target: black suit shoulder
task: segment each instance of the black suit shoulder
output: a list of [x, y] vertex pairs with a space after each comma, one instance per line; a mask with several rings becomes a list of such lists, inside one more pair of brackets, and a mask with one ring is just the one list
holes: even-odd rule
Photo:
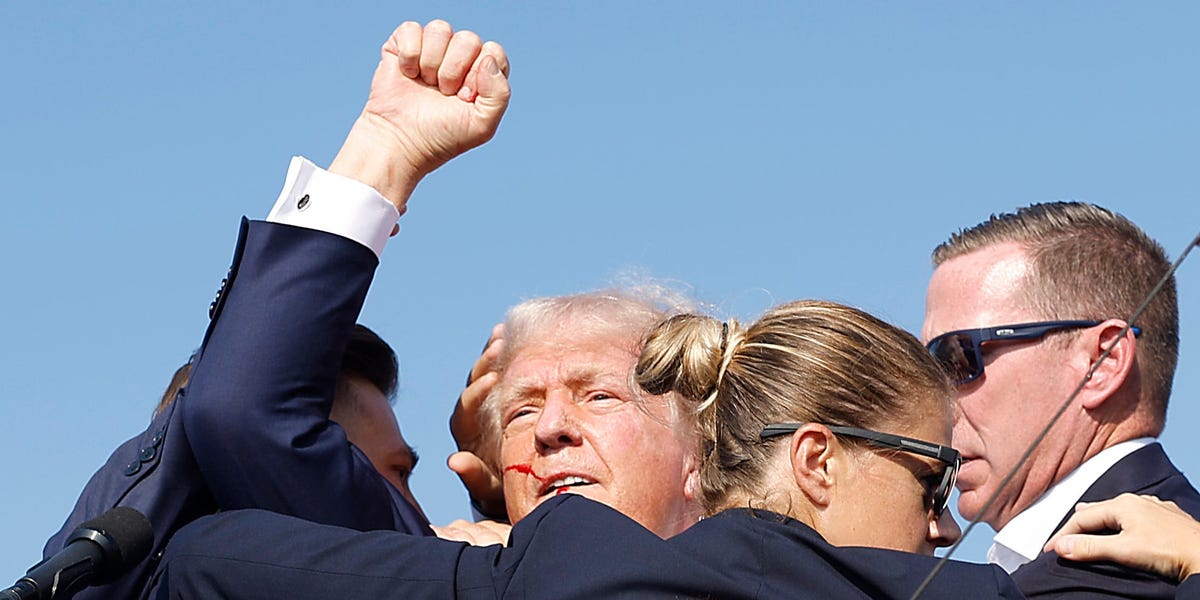
[[[1028, 598], [1108, 598], [1171, 599], [1176, 597], [1177, 585], [1175, 581], [1110, 563], [1078, 563], [1064, 560], [1052, 553], [1046, 553], [1013, 572], [1013, 578]], [[1114, 465], [1084, 493], [1080, 501], [1093, 502], [1113, 498], [1125, 492], [1152, 495], [1174, 502], [1195, 518], [1200, 518], [1200, 494], [1171, 462], [1160, 444], [1155, 443], [1135, 451]], [[1072, 510], [1063, 520], [1059, 527], [1072, 515]]]
[[[734, 508], [707, 519], [670, 541], [695, 556], [707, 567], [734, 577], [741, 582], [741, 590], [754, 590], [754, 598], [795, 598], [797, 594], [814, 598], [842, 598], [909, 599], [939, 560], [932, 557], [877, 548], [832, 546], [806, 524], [769, 512]], [[949, 561], [920, 596], [928, 600], [968, 598], [1022, 598], [1014, 584], [998, 567]]]

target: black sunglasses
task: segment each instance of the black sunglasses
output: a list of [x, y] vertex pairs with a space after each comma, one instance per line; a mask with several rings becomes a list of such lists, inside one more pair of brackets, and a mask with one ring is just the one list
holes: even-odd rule
[[[1038, 339], [1053, 331], [1064, 329], [1093, 327], [1104, 322], [1097, 320], [1062, 320], [997, 326], [984, 328], [953, 331], [945, 333], [931, 340], [926, 346], [935, 358], [947, 370], [956, 386], [963, 385], [976, 379], [984, 374], [984, 363], [982, 353], [982, 344], [987, 342], [1015, 340], [1029, 340]], [[1139, 327], [1131, 327], [1135, 336], [1140, 335], [1141, 331]]]
[[[940, 474], [940, 480], [928, 493], [926, 504], [939, 518], [947, 508], [951, 492], [954, 487], [961, 462], [960, 453], [952, 447], [935, 444], [911, 438], [864, 429], [851, 427], [826, 425], [832, 433], [863, 439], [877, 446], [898, 450], [936, 459], [946, 464], [947, 468]], [[760, 439], [767, 439], [793, 433], [805, 423], [778, 423], [766, 425], [760, 435]]]

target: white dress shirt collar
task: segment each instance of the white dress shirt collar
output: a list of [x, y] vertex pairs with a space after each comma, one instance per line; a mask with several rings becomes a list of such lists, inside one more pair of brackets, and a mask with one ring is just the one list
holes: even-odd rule
[[1154, 438], [1145, 437], [1119, 443], [1103, 450], [1082, 464], [1060, 481], [1051, 487], [1028, 508], [1011, 519], [994, 537], [994, 543], [988, 552], [988, 561], [1001, 567], [1010, 574], [1023, 564], [1037, 558], [1042, 552], [1042, 548], [1062, 520], [1090, 487], [1117, 462], [1133, 452], [1154, 442]]

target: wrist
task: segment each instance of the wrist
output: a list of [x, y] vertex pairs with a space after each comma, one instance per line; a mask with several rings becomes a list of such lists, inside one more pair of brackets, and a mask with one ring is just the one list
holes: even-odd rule
[[408, 200], [418, 183], [429, 171], [417, 167], [409, 161], [402, 143], [396, 135], [385, 130], [373, 123], [368, 115], [363, 115], [356, 120], [340, 150], [329, 166], [328, 172], [354, 179], [372, 187], [404, 214]]

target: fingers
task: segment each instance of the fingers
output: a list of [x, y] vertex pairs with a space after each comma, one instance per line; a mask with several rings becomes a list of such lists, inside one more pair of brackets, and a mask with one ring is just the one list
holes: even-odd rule
[[505, 324], [501, 323], [494, 326], [491, 332], [487, 343], [480, 357], [473, 366], [469, 378], [469, 384], [488, 372], [493, 371], [500, 353], [500, 349], [503, 341], [504, 325]]
[[461, 520], [457, 520], [445, 526], [430, 526], [439, 538], [464, 542], [477, 546], [494, 545], [498, 544], [503, 545], [507, 540], [511, 526], [493, 521], [483, 521], [476, 523]]
[[488, 540], [488, 544], [497, 544], [506, 545], [510, 535], [512, 527], [511, 524], [490, 520], [482, 520], [473, 524], [475, 530], [479, 533], [478, 537], [482, 540]]
[[491, 455], [487, 448], [481, 446], [481, 434], [478, 414], [483, 404], [499, 380], [499, 374], [495, 371], [503, 348], [503, 324], [497, 324], [493, 329], [484, 350], [473, 365], [468, 377], [468, 384], [459, 398], [450, 419], [451, 432], [460, 451], [451, 455], [447, 463], [450, 469], [457, 473], [477, 506], [488, 515], [504, 515], [505, 511], [502, 482], [495, 468], [484, 459]]
[[[1097, 503], [1078, 503], [1071, 519], [1044, 545], [1044, 551], [1052, 551], [1064, 558], [1077, 561], [1113, 561], [1127, 563], [1137, 555], [1130, 555], [1130, 536], [1137, 535], [1137, 531], [1127, 532], [1123, 517], [1130, 516], [1131, 502], [1136, 502], [1137, 498], [1131, 495], [1123, 495], [1114, 499]], [[1095, 535], [1106, 531], [1119, 533], [1115, 535]], [[1134, 568], [1147, 568], [1147, 564], [1135, 564]]]
[[484, 499], [493, 500], [498, 491], [502, 498], [502, 484], [500, 479], [492, 469], [481, 459], [473, 453], [461, 451], [455, 453], [450, 456], [447, 463], [450, 469], [459, 475], [472, 498], [480, 500]]
[[[423, 27], [415, 22], [406, 22], [397, 27], [384, 43], [364, 109], [329, 168], [331, 172], [353, 178], [374, 188], [403, 214], [409, 197], [423, 177], [455, 157], [490, 140], [495, 134], [507, 106], [507, 83], [502, 74], [495, 74], [499, 64], [492, 58], [480, 63], [478, 57], [484, 45], [472, 32], [455, 33], [446, 21], [434, 20]], [[478, 62], [488, 76], [475, 78], [478, 86], [488, 92], [484, 103], [475, 103], [476, 93], [468, 84], [470, 69]]]
[[452, 454], [447, 461], [448, 468], [458, 474], [469, 494], [480, 510], [488, 515], [501, 516], [506, 513], [503, 491], [502, 481], [496, 472], [486, 462], [476, 455], [469, 452], [462, 451]]
[[[420, 24], [412, 21], [408, 21], [401, 24], [393, 33], [388, 43], [391, 47], [391, 52], [397, 56], [399, 70], [407, 77], [416, 78], [420, 73], [420, 62], [423, 30]], [[389, 51], [389, 46], [385, 44], [385, 52]]]
[[434, 20], [425, 25], [423, 33], [420, 60], [420, 77], [428, 85], [432, 87], [438, 87], [438, 71], [441, 65], [453, 34], [451, 26], [443, 20]]
[[459, 398], [451, 415], [450, 424], [451, 432], [460, 450], [476, 451], [480, 435], [478, 417], [478, 411], [500, 378], [495, 371], [503, 346], [503, 324], [494, 326], [485, 349], [473, 365], [468, 377], [468, 384]]
[[1132, 557], [1127, 547], [1127, 542], [1117, 536], [1106, 536], [1066, 534], [1057, 536], [1048, 543], [1048, 548], [1064, 558], [1077, 561], [1109, 561], [1126, 563]]
[[481, 51], [478, 59], [472, 70], [473, 78], [468, 80], [468, 84], [476, 96], [474, 100], [477, 106], [486, 111], [492, 111], [501, 114], [506, 108], [511, 96], [511, 90], [508, 79], [509, 63], [506, 54], [501, 46], [494, 42], [488, 42]]
[[501, 73], [506, 78], [510, 76], [510, 65], [505, 51], [499, 43], [491, 41], [484, 43], [480, 53], [482, 55], [490, 55], [494, 58], [498, 65]]
[[473, 381], [462, 393], [452, 415], [451, 422], [451, 432], [460, 449], [472, 447], [478, 442], [480, 435], [478, 417], [479, 411], [499, 379], [499, 373], [488, 371]]
[[455, 95], [466, 102], [474, 102], [480, 94], [487, 99], [483, 108], [503, 111], [510, 93], [507, 80], [510, 65], [504, 49], [496, 42], [483, 43], [476, 33], [466, 30], [455, 32], [449, 23], [440, 19], [431, 21], [423, 27], [418, 23], [410, 21], [401, 24], [384, 45], [383, 55], [394, 57], [397, 69], [408, 78], [418, 80], [448, 96]]
[[1123, 494], [1117, 498], [1095, 503], [1080, 503], [1069, 521], [1045, 545], [1045, 551], [1053, 551], [1063, 558], [1078, 561], [1113, 561], [1135, 569], [1151, 571], [1166, 577], [1182, 579], [1200, 570], [1200, 524], [1172, 502], [1164, 501], [1154, 497]]
[[446, 50], [437, 73], [437, 80], [440, 91], [446, 95], [454, 95], [460, 92], [467, 77], [469, 70], [479, 56], [482, 46], [482, 40], [473, 32], [464, 30], [454, 33]]
[[1112, 504], [1099, 503], [1101, 504], [1082, 504], [1076, 507], [1076, 511], [1069, 521], [1059, 530], [1055, 537], [1063, 535], [1110, 530], [1117, 530], [1121, 529], [1120, 518], [1120, 513], [1110, 510]]

